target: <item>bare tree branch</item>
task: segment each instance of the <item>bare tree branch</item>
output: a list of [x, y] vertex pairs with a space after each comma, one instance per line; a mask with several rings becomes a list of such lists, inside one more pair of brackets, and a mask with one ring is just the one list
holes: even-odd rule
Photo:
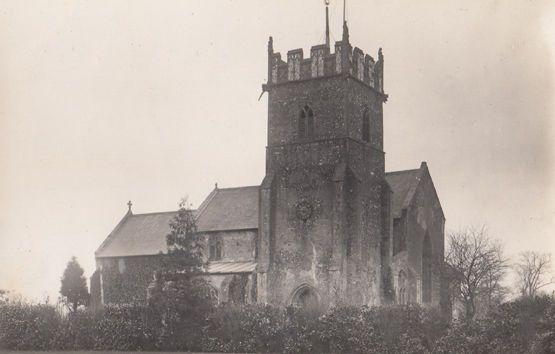
[[517, 262], [513, 266], [513, 268], [518, 275], [517, 286], [521, 295], [524, 296], [533, 296], [537, 295], [540, 289], [545, 286], [554, 283], [553, 278], [546, 280], [551, 271], [551, 255], [547, 253], [542, 253], [531, 251], [520, 252]]
[[470, 228], [449, 234], [448, 239], [448, 250], [446, 258], [447, 263], [455, 275], [450, 280], [454, 286], [452, 286], [455, 292], [454, 296], [463, 302], [465, 310], [465, 316], [467, 320], [473, 320], [478, 305], [489, 307], [494, 303], [500, 302], [507, 291], [501, 285], [501, 280], [506, 275], [507, 262], [503, 255], [502, 245], [488, 237], [485, 227], [480, 228]]

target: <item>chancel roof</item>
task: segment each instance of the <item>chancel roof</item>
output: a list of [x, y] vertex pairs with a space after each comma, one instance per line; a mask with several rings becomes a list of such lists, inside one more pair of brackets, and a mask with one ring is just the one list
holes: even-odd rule
[[[136, 214], [128, 213], [120, 222], [95, 253], [96, 257], [117, 257], [147, 255], [154, 255], [167, 252], [166, 237], [170, 230], [169, 224], [171, 220], [177, 213], [176, 211], [144, 214]], [[258, 186], [215, 189], [211, 193], [196, 211], [198, 232], [218, 231], [225, 231], [258, 228]]]
[[421, 169], [414, 169], [412, 170], [407, 170], [391, 172], [386, 173], [385, 178], [393, 192], [391, 204], [391, 211], [395, 219], [402, 215], [402, 210], [408, 206], [413, 197], [421, 177]]

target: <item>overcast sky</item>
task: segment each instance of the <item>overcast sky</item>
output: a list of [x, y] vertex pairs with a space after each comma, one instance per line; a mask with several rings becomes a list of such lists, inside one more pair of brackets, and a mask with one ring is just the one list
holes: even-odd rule
[[[267, 38], [273, 35], [275, 50], [285, 55], [287, 50], [324, 43], [324, 8], [322, 0], [258, 1], [201, 1], [1, 1], [0, 12], [0, 286], [35, 300], [58, 297], [60, 275], [71, 255], [77, 256], [89, 277], [94, 270], [94, 251], [126, 212], [128, 200], [132, 200], [134, 213], [174, 210], [184, 194], [197, 207], [217, 182], [223, 187], [259, 184], [264, 176], [267, 98], [258, 99], [267, 74]], [[555, 6], [544, 1], [349, 0], [347, 14], [352, 44], [375, 56], [381, 46], [385, 57], [385, 88], [390, 97], [384, 109], [386, 165], [387, 171], [416, 168], [427, 161], [447, 219], [446, 230], [455, 230], [467, 225], [487, 225], [490, 235], [502, 240], [508, 256], [527, 249], [555, 252], [555, 143], [554, 104]], [[341, 39], [341, 2], [332, 0], [330, 9], [332, 40]]]

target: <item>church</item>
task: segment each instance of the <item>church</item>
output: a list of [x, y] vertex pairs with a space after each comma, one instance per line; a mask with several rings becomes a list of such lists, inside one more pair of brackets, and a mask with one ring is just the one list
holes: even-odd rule
[[[195, 211], [198, 230], [203, 236], [206, 261], [204, 276], [212, 285], [220, 303], [266, 303], [279, 306], [332, 306], [341, 304], [364, 305], [418, 303], [428, 306], [438, 306], [443, 302], [444, 214], [426, 162], [417, 163], [414, 169], [386, 172], [383, 138], [383, 106], [388, 97], [384, 90], [384, 57], [380, 48], [376, 59], [350, 43], [348, 25], [344, 22], [341, 41], [330, 44], [327, 17], [325, 43], [313, 46], [307, 56], [302, 49], [289, 50], [285, 57], [275, 51], [272, 36], [268, 40], [267, 79], [262, 88], [268, 97], [266, 164], [265, 176], [260, 185], [231, 188], [214, 188]], [[146, 301], [148, 289], [167, 249], [166, 240], [175, 211], [143, 214], [134, 214], [129, 203], [129, 209], [95, 253], [97, 268], [91, 279], [91, 294], [95, 305]]]

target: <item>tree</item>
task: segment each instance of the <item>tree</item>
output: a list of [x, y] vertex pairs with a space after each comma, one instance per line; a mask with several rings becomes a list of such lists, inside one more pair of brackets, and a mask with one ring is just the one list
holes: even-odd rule
[[179, 205], [179, 209], [176, 216], [170, 222], [170, 231], [166, 238], [166, 242], [168, 247], [168, 256], [165, 263], [165, 273], [177, 273], [191, 275], [201, 272], [203, 267], [204, 262], [203, 253], [204, 249], [201, 235], [197, 231], [196, 218], [194, 212], [186, 198], [183, 198]]
[[163, 269], [155, 275], [155, 282], [149, 289], [149, 304], [159, 316], [160, 326], [160, 344], [162, 348], [170, 350], [183, 349], [192, 350], [199, 349], [201, 335], [200, 330], [205, 324], [210, 313], [214, 308], [216, 297], [213, 289], [208, 282], [202, 275], [204, 269], [203, 238], [197, 231], [197, 227], [195, 213], [184, 198], [180, 203], [177, 214], [170, 222], [170, 231], [167, 237], [168, 254], [164, 258]]
[[551, 269], [551, 255], [547, 253], [542, 253], [531, 251], [520, 252], [517, 262], [513, 266], [513, 267], [517, 274], [517, 286], [522, 296], [529, 297], [537, 295], [540, 289], [554, 282], [552, 278], [548, 280], [547, 278]]
[[89, 300], [89, 295], [86, 282], [86, 278], [84, 276], [84, 271], [77, 261], [76, 257], [72, 257], [68, 263], [61, 279], [61, 288], [60, 293], [62, 296], [64, 302], [72, 312], [76, 312], [80, 305], [87, 305]]
[[493, 304], [501, 302], [505, 289], [501, 286], [501, 282], [506, 272], [506, 260], [504, 259], [501, 245], [488, 237], [485, 227], [479, 228], [470, 228], [449, 234], [446, 262], [453, 271], [454, 277], [450, 280], [455, 283], [455, 297], [461, 301], [464, 307], [464, 316], [467, 321], [473, 320], [478, 306], [489, 308]]

